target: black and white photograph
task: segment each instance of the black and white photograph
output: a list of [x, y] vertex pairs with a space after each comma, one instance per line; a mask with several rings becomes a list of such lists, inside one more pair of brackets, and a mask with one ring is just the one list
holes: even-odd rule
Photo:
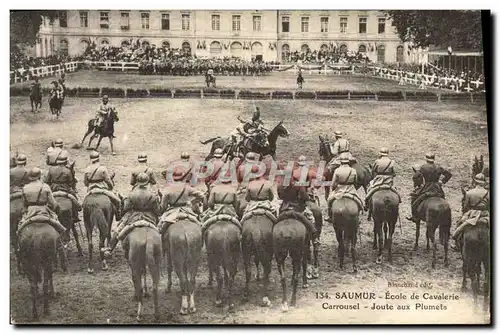
[[10, 9], [9, 89], [10, 219], [9, 308], [11, 325], [188, 325], [491, 325], [492, 273], [490, 226], [491, 92], [492, 14], [489, 10], [181, 9], [160, 9], [161, 3], [142, 9], [103, 9]]

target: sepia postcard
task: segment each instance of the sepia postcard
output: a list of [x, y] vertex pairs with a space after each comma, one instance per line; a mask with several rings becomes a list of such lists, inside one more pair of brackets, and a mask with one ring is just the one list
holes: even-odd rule
[[487, 88], [491, 82], [491, 12], [482, 10], [236, 10], [146, 9], [10, 10], [10, 324], [37, 324], [129, 324], [288, 325], [293, 324], [410, 325], [491, 324], [490, 175], [489, 101]]

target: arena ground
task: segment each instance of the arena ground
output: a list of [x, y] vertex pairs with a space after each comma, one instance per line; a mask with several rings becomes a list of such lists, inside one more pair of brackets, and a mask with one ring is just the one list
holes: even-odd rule
[[[116, 157], [110, 154], [109, 143], [104, 140], [100, 149], [102, 163], [116, 173], [117, 189], [125, 195], [129, 190], [129, 175], [136, 162], [137, 153], [144, 150], [148, 155], [150, 165], [158, 172], [186, 150], [194, 157], [203, 157], [210, 149], [198, 142], [214, 136], [229, 134], [238, 123], [237, 116], [249, 118], [255, 105], [259, 106], [266, 125], [270, 127], [282, 120], [291, 134], [289, 138], [278, 141], [278, 158], [289, 160], [303, 154], [318, 162], [318, 134], [332, 134], [335, 128], [344, 131], [351, 142], [352, 154], [363, 163], [373, 162], [380, 146], [387, 146], [398, 165], [395, 183], [403, 198], [399, 214], [404, 218], [409, 212], [409, 194], [412, 188], [410, 167], [421, 162], [426, 151], [436, 152], [437, 162], [450, 168], [454, 178], [444, 187], [451, 206], [454, 222], [460, 217], [460, 186], [469, 183], [471, 157], [476, 154], [488, 155], [486, 107], [482, 105], [419, 102], [289, 101], [263, 101], [176, 99], [147, 99], [141, 100], [111, 99], [120, 114], [120, 121], [116, 126]], [[198, 277], [198, 289], [196, 293], [197, 313], [184, 317], [179, 315], [180, 295], [177, 280], [174, 273], [173, 293], [166, 295], [166, 276], [162, 276], [160, 301], [161, 323], [259, 324], [274, 323], [485, 323], [490, 320], [472, 309], [471, 291], [461, 293], [461, 262], [458, 253], [450, 252], [450, 268], [443, 267], [443, 249], [438, 246], [438, 263], [435, 271], [430, 268], [431, 254], [425, 251], [425, 238], [421, 235], [419, 251], [412, 251], [416, 226], [402, 219], [395, 233], [393, 265], [385, 261], [380, 265], [375, 264], [376, 254], [370, 246], [373, 238], [372, 223], [362, 216], [361, 239], [358, 244], [358, 273], [353, 275], [350, 258], [346, 263], [346, 269], [342, 271], [338, 268], [337, 246], [332, 227], [325, 223], [322, 237], [320, 279], [310, 281], [309, 289], [299, 289], [297, 307], [283, 314], [280, 307], [281, 289], [275, 263], [271, 274], [276, 283], [270, 285], [271, 308], [266, 309], [259, 307], [258, 283], [253, 280], [251, 286], [253, 294], [249, 302], [243, 304], [244, 270], [240, 264], [235, 287], [236, 312], [232, 313], [214, 306], [215, 290], [207, 287], [207, 266], [204, 254]], [[110, 271], [102, 272], [95, 261], [96, 274], [92, 276], [86, 273], [86, 241], [84, 241], [84, 258], [79, 258], [72, 243], [69, 273], [55, 273], [55, 289], [61, 294], [52, 304], [52, 315], [42, 318], [44, 323], [88, 324], [134, 323], [136, 308], [129, 269], [119, 246], [110, 262]], [[31, 113], [27, 97], [11, 97], [11, 149], [27, 154], [30, 166], [44, 166], [44, 151], [57, 136], [63, 138], [68, 148], [81, 141], [88, 119], [93, 117], [99, 99], [67, 98], [60, 121], [51, 121], [46, 104], [40, 114]], [[322, 301], [315, 298], [317, 292], [373, 291], [381, 295], [388, 291], [387, 282], [432, 282], [432, 293], [454, 293], [460, 296], [459, 301], [445, 302], [448, 310], [412, 312], [371, 311], [363, 307], [358, 311], [323, 310]], [[29, 323], [31, 314], [28, 280], [19, 276], [11, 264], [11, 318], [16, 323]], [[88, 161], [88, 152], [84, 149], [71, 149], [70, 153], [76, 161], [77, 177], [81, 180]], [[145, 307], [145, 323], [153, 323], [152, 300], [147, 300]], [[161, 82], [159, 77], [139, 77], [144, 80]], [[353, 86], [362, 83], [334, 77]], [[79, 194], [85, 194], [81, 181], [78, 186]], [[287, 275], [289, 283], [291, 264], [287, 264]], [[166, 185], [162, 178], [160, 189]], [[98, 75], [100, 85], [105, 84]], [[412, 288], [402, 290], [408, 294]], [[428, 301], [433, 305], [440, 302]]]
[[[66, 84], [68, 88], [81, 87], [105, 87], [147, 89], [155, 87], [185, 89], [203, 88], [205, 85], [203, 76], [189, 76], [185, 77], [177, 76], [142, 75], [118, 72], [79, 70], [78, 72], [66, 74]], [[315, 71], [310, 75], [308, 71], [304, 71], [305, 82], [302, 90], [332, 90], [371, 91], [415, 91], [419, 88], [414, 85], [399, 86], [397, 81], [379, 78], [367, 77], [360, 75], [351, 76], [330, 74], [326, 76]], [[296, 74], [292, 71], [285, 72], [274, 72], [269, 75], [261, 76], [217, 76], [217, 89], [240, 89], [265, 90], [296, 89]], [[51, 78], [43, 78], [41, 82], [43, 87], [50, 87]], [[28, 87], [31, 82], [25, 82], [12, 85], [18, 87]], [[439, 91], [433, 88], [428, 88], [434, 91]]]

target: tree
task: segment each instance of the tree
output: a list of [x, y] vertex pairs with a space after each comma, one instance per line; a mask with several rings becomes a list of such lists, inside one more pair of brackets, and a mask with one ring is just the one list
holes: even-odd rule
[[35, 44], [38, 32], [43, 21], [43, 17], [45, 17], [52, 23], [57, 16], [57, 11], [51, 10], [10, 10], [10, 42], [11, 48], [15, 48], [18, 44], [23, 44], [31, 46]]
[[482, 51], [482, 31], [481, 12], [469, 10], [392, 10], [387, 12], [402, 41], [407, 42], [413, 42], [413, 47], [427, 47], [431, 45], [437, 46], [445, 48], [450, 46], [454, 49], [467, 49], [473, 51]]

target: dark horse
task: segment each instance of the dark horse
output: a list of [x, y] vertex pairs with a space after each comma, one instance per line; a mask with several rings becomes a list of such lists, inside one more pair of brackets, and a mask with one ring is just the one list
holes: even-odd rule
[[[259, 154], [261, 158], [267, 155], [271, 155], [274, 160], [277, 160], [276, 153], [276, 144], [279, 137], [288, 137], [289, 133], [283, 124], [282, 120], [268, 133], [267, 138], [268, 146], [261, 146], [258, 140], [253, 140], [247, 137], [244, 141], [243, 146], [239, 148], [244, 157], [249, 152], [255, 152]], [[206, 158], [207, 161], [211, 159], [215, 150], [219, 148], [223, 149], [224, 153], [227, 153], [228, 157], [235, 157], [238, 155], [237, 148], [231, 145], [231, 139], [228, 137], [225, 138], [221, 137], [215, 137], [205, 141], [200, 141], [204, 145], [213, 142], [209, 155]]]
[[[374, 225], [374, 240], [373, 249], [377, 249], [378, 245], [378, 253], [376, 263], [382, 263], [382, 253], [384, 247], [388, 249], [388, 261], [392, 263], [392, 240], [396, 225], [397, 220], [399, 216], [399, 198], [393, 191], [386, 189], [380, 189], [373, 194], [370, 202]], [[384, 233], [382, 234], [382, 228]]]
[[[89, 150], [97, 150], [103, 138], [106, 137], [108, 138], [110, 143], [112, 154], [115, 155], [113, 143], [114, 133], [114, 123], [119, 121], [117, 112], [113, 109], [107, 115], [102, 123], [98, 128], [96, 125], [96, 119], [92, 119], [88, 121], [88, 128], [81, 142], [82, 146], [87, 136], [94, 132], [89, 141], [87, 148]], [[94, 149], [90, 148], [92, 141], [97, 137], [99, 137], [96, 147]]]
[[35, 112], [37, 112], [39, 107], [40, 109], [42, 105], [42, 91], [40, 90], [35, 90], [30, 93], [30, 101], [32, 110], [30, 111]]
[[50, 110], [53, 116], [55, 115], [56, 117], [56, 119], [58, 119], [60, 114], [61, 114], [61, 111], [64, 99], [63, 98], [51, 97], [49, 100], [49, 104]]
[[212, 85], [213, 86], [211, 87], [216, 88], [216, 77], [213, 75], [207, 75], [209, 74], [205, 75], [205, 81], [208, 89], [210, 86], [211, 83]]
[[[445, 255], [444, 260], [445, 267], [449, 265], [448, 258], [448, 251], [451, 223], [451, 209], [449, 203], [444, 198], [433, 196], [425, 199], [419, 206], [420, 210], [416, 214], [418, 219], [416, 222], [416, 238], [414, 248], [415, 252], [418, 248], [418, 242], [420, 234], [420, 227], [421, 221], [425, 221], [427, 226], [426, 230], [427, 250], [430, 250], [429, 241], [431, 241], [433, 250], [432, 268], [435, 269], [436, 261], [437, 246], [435, 238], [435, 232], [439, 227], [439, 239], [444, 248]], [[414, 168], [412, 168], [414, 172], [413, 177], [414, 188], [420, 187], [424, 181], [422, 174]]]
[[[480, 283], [481, 265], [484, 265], [485, 275], [485, 280], [483, 286], [484, 299], [483, 300], [483, 311], [487, 312], [489, 297], [490, 271], [490, 228], [488, 222], [481, 218], [476, 225], [466, 227], [463, 232], [463, 243], [461, 249], [463, 263], [462, 268], [463, 274], [462, 291], [466, 291], [466, 276], [468, 275], [471, 280], [471, 285], [473, 292], [474, 304], [477, 305], [477, 299], [480, 288]], [[465, 203], [465, 197], [466, 191], [462, 188], [463, 197], [462, 200], [462, 213], [464, 213]]]
[[[349, 165], [356, 170], [357, 177], [355, 185], [356, 189], [363, 188], [366, 194], [369, 183], [371, 179], [371, 168], [360, 165], [357, 161]], [[327, 163], [334, 157], [331, 151], [330, 142], [328, 136], [323, 136], [319, 135], [320, 140], [319, 151], [320, 158]], [[332, 181], [334, 172], [325, 167], [324, 176], [326, 181]], [[327, 201], [330, 191], [330, 187], [325, 187], [325, 198]]]

